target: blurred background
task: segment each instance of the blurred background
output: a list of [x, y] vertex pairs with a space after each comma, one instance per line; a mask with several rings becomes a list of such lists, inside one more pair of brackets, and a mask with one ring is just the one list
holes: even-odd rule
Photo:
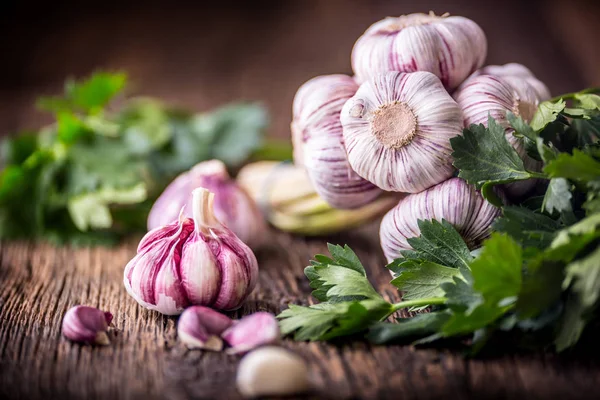
[[438, 14], [446, 12], [474, 19], [487, 34], [489, 47], [487, 64], [524, 63], [556, 94], [600, 84], [600, 53], [596, 39], [600, 2], [591, 0], [499, 1], [455, 0], [451, 1], [377, 0], [200, 1], [177, 5], [173, 2], [125, 1], [79, 2], [75, 4], [5, 0], [0, 3], [0, 135], [28, 128], [37, 128], [49, 120], [49, 116], [36, 112], [33, 106], [36, 96], [60, 93], [65, 77], [83, 77], [98, 69], [121, 69], [129, 72], [133, 93], [160, 97], [171, 103], [195, 110], [206, 110], [237, 99], [260, 100], [270, 109], [272, 120], [269, 135], [288, 138], [292, 99], [299, 85], [315, 75], [333, 73], [351, 73], [350, 54], [354, 42], [369, 25], [384, 17], [432, 10]]

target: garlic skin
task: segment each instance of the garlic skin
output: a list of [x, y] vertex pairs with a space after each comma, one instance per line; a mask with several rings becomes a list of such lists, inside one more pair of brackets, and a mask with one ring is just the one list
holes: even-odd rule
[[304, 166], [315, 189], [322, 198], [335, 208], [348, 209], [356, 208], [368, 204], [382, 192], [378, 188], [355, 173], [348, 164], [340, 120], [340, 113], [345, 102], [356, 93], [358, 86], [350, 76], [338, 75], [319, 76], [310, 80], [300, 87], [293, 101], [292, 141], [294, 146], [294, 160], [297, 165]]
[[244, 353], [259, 346], [278, 342], [280, 338], [280, 332], [278, 322], [273, 314], [266, 312], [256, 312], [237, 321], [222, 334], [222, 338], [232, 347], [226, 351], [230, 354], [235, 354]]
[[250, 248], [245, 244], [230, 230], [218, 221], [214, 214], [213, 207], [214, 194], [203, 188], [195, 188], [192, 193], [192, 211], [193, 219], [180, 215], [179, 219], [165, 226], [157, 228], [147, 233], [139, 244], [136, 256], [126, 265], [124, 273], [124, 284], [129, 294], [142, 306], [168, 315], [179, 315], [188, 305], [201, 305], [220, 310], [231, 310], [239, 308], [256, 285], [258, 272], [257, 260]]
[[177, 334], [179, 339], [186, 344], [187, 347], [193, 349], [197, 348], [215, 351], [221, 351], [223, 347], [223, 342], [220, 336], [223, 332], [233, 324], [233, 321], [228, 317], [210, 308], [201, 306], [193, 306], [185, 309], [179, 318], [177, 326]]
[[215, 193], [214, 212], [217, 219], [230, 229], [245, 243], [254, 248], [259, 247], [264, 241], [266, 234], [266, 223], [258, 207], [246, 191], [230, 178], [224, 163], [218, 160], [210, 160], [198, 164], [188, 171], [181, 174], [168, 186], [155, 202], [149, 214], [147, 224], [149, 230], [169, 224], [177, 219], [182, 208], [186, 217], [192, 217], [192, 190], [199, 187], [205, 188]]
[[487, 42], [484, 32], [474, 21], [460, 16], [454, 16], [416, 13], [397, 17], [388, 17], [371, 25], [357, 41], [352, 51], [351, 63], [358, 82], [362, 83], [375, 75], [391, 71], [406, 72], [427, 71], [436, 75], [447, 89], [451, 90], [457, 87], [472, 73], [483, 65], [487, 52]]
[[303, 393], [311, 389], [311, 385], [308, 368], [305, 361], [299, 356], [281, 347], [267, 346], [256, 350], [246, 355], [241, 361], [238, 367], [236, 379], [236, 385], [238, 390], [244, 397], [249, 398], [265, 396], [288, 396]]
[[[510, 126], [507, 116], [507, 111], [521, 117], [526, 122], [530, 122], [534, 115], [541, 101], [547, 100], [550, 95], [547, 88], [533, 77], [527, 77], [523, 78], [516, 75], [498, 76], [482, 74], [468, 79], [462, 87], [454, 93], [454, 97], [462, 109], [465, 127], [475, 124], [487, 125], [489, 115], [505, 128], [506, 138], [517, 152], [524, 163], [526, 169], [534, 171], [540, 170], [542, 163], [528, 156], [525, 147], [524, 140], [513, 135], [514, 131]], [[535, 186], [536, 180], [532, 179], [525, 181], [504, 185], [507, 196], [511, 198], [522, 196]], [[540, 83], [532, 85], [533, 81]], [[496, 72], [502, 69], [495, 69]], [[504, 74], [509, 70], [505, 69]]]
[[341, 120], [349, 163], [356, 173], [384, 190], [411, 193], [417, 193], [445, 180], [453, 174], [450, 139], [462, 133], [463, 122], [460, 108], [447, 92], [438, 78], [429, 72], [420, 72], [408, 73], [391, 72], [374, 77], [361, 85], [355, 96], [348, 100], [342, 109]]
[[455, 227], [470, 248], [476, 248], [490, 233], [491, 225], [496, 217], [500, 215], [500, 210], [487, 202], [475, 188], [459, 178], [452, 178], [446, 181], [420, 193], [410, 195], [404, 198], [391, 210], [384, 216], [380, 228], [380, 241], [386, 259], [390, 262], [401, 257], [401, 251], [411, 249], [407, 239], [420, 236], [418, 220], [446, 220]]
[[62, 322], [62, 333], [69, 340], [77, 342], [102, 345], [108, 345], [110, 342], [107, 332], [108, 328], [114, 316], [109, 312], [105, 312], [93, 307], [78, 305], [68, 310], [65, 315]]

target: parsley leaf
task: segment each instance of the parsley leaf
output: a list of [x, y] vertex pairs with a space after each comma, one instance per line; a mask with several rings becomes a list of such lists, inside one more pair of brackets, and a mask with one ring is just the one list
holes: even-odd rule
[[539, 106], [535, 114], [530, 123], [531, 127], [538, 132], [545, 128], [549, 124], [555, 121], [558, 117], [560, 112], [564, 110], [566, 106], [566, 102], [564, 100], [560, 99], [555, 102], [547, 101], [542, 102]]
[[555, 159], [546, 164], [544, 171], [547, 174], [552, 177], [560, 177], [570, 179], [577, 182], [587, 182], [595, 180], [600, 176], [600, 162], [582, 151], [575, 149], [572, 154], [562, 153]]
[[413, 317], [407, 318], [399, 318], [396, 323], [381, 322], [373, 325], [369, 330], [367, 338], [370, 342], [377, 344], [382, 344], [399, 341], [404, 339], [422, 337], [437, 333], [443, 325], [447, 322], [450, 317], [450, 313], [446, 311], [435, 312], [419, 314]]
[[562, 227], [559, 222], [543, 214], [535, 212], [524, 207], [518, 206], [505, 206], [503, 209], [503, 215], [493, 223], [493, 228], [497, 231], [509, 234], [510, 236], [524, 247], [533, 247], [544, 248], [548, 246], [554, 238], [556, 231]]
[[401, 265], [401, 270], [397, 277], [390, 282], [403, 292], [402, 300], [410, 300], [444, 296], [444, 291], [440, 285], [446, 282], [452, 282], [454, 277], [460, 275], [459, 269], [444, 266], [427, 261], [421, 263], [411, 262], [406, 266]]

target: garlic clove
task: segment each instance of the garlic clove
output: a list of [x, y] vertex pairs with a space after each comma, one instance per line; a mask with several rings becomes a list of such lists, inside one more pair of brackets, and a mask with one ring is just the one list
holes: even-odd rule
[[381, 190], [355, 173], [348, 163], [340, 119], [340, 113], [345, 102], [355, 94], [358, 86], [351, 77], [339, 74], [314, 77], [300, 87], [294, 99], [293, 107], [292, 136], [295, 163], [305, 168], [314, 187], [319, 196], [335, 208], [350, 209], [359, 207], [369, 203], [380, 194]]
[[416, 13], [397, 17], [388, 17], [370, 26], [354, 45], [351, 60], [357, 81], [361, 84], [376, 75], [392, 71], [405, 72], [426, 71], [435, 74], [447, 89], [455, 89], [474, 71], [483, 65], [487, 52], [487, 42], [484, 32], [474, 21], [458, 16], [454, 16]]
[[79, 305], [68, 310], [63, 319], [62, 326], [62, 333], [69, 340], [77, 342], [104, 345], [111, 344], [107, 332], [109, 326], [113, 318], [111, 312], [105, 312], [93, 307]]
[[311, 387], [308, 368], [304, 360], [299, 356], [283, 348], [272, 346], [267, 346], [256, 350], [246, 355], [240, 362], [237, 373], [236, 384], [239, 391], [244, 397], [277, 396], [295, 395], [309, 391]]
[[267, 312], [257, 312], [243, 318], [235, 323], [222, 334], [222, 338], [232, 347], [226, 351], [230, 354], [237, 354], [246, 352], [256, 347], [277, 342], [280, 338], [279, 324], [274, 315]]
[[169, 224], [176, 219], [183, 207], [184, 216], [192, 217], [192, 190], [201, 186], [215, 193], [214, 212], [217, 218], [230, 229], [243, 241], [252, 247], [257, 247], [262, 244], [266, 235], [266, 224], [258, 207], [246, 191], [230, 178], [224, 163], [218, 160], [210, 160], [198, 164], [188, 171], [181, 174], [168, 186], [155, 202], [148, 216], [148, 228], [152, 229]]
[[177, 334], [180, 340], [185, 343], [188, 348], [197, 348], [215, 351], [221, 351], [223, 347], [223, 342], [220, 336], [223, 332], [232, 325], [233, 321], [228, 317], [210, 308], [201, 306], [193, 306], [186, 309], [179, 318], [177, 329]]
[[494, 219], [500, 215], [500, 210], [487, 202], [475, 188], [459, 178], [452, 178], [446, 181], [420, 193], [409, 195], [404, 198], [391, 210], [384, 216], [380, 228], [380, 240], [383, 251], [389, 263], [401, 256], [401, 251], [412, 249], [407, 239], [420, 236], [418, 220], [440, 220], [445, 219], [456, 228], [470, 248], [476, 248], [485, 239], [489, 236]]
[[346, 102], [341, 114], [341, 120], [349, 163], [356, 173], [384, 190], [411, 193], [417, 193], [445, 180], [453, 174], [450, 139], [461, 134], [463, 124], [461, 111], [458, 105], [446, 91], [438, 78], [429, 72], [400, 73], [392, 72], [374, 77], [361, 85], [355, 96]]

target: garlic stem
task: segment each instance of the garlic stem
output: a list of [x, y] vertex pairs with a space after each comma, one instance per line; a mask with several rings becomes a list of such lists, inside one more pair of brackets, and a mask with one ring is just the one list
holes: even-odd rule
[[204, 188], [195, 188], [192, 193], [193, 200], [192, 201], [192, 212], [196, 231], [202, 232], [206, 232], [211, 228], [217, 227], [219, 225], [219, 221], [215, 218], [213, 209], [214, 193]]
[[398, 303], [393, 304], [392, 310], [384, 319], [385, 319], [395, 312], [401, 309], [405, 308], [422, 306], [433, 305], [438, 305], [445, 304], [446, 300], [446, 297], [431, 297], [429, 298], [425, 298], [412, 300], [402, 301]]

